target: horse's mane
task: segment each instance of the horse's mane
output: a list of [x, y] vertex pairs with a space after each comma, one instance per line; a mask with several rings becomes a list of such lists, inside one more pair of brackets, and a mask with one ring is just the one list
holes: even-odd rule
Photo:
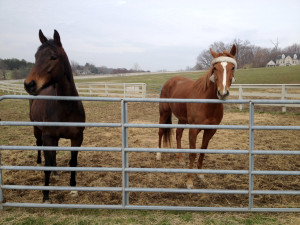
[[[193, 86], [193, 88], [197, 90], [199, 92], [205, 92], [207, 90], [211, 83], [210, 78], [213, 73], [213, 66], [211, 66], [207, 72], [202, 76], [196, 80]], [[216, 57], [220, 57], [224, 56], [234, 58], [234, 56], [227, 51], [226, 50], [222, 53], [218, 53], [217, 52]]]
[[211, 66], [209, 69], [204, 75], [197, 79], [193, 85], [193, 89], [196, 89], [199, 93], [201, 92], [205, 92], [208, 88], [210, 84], [211, 80], [210, 82], [210, 77], [212, 74], [213, 67]]

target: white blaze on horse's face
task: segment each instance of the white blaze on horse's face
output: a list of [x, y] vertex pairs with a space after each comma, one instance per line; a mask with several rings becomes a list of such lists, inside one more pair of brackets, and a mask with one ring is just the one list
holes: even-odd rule
[[226, 78], [227, 73], [226, 70], [227, 62], [221, 62], [221, 64], [223, 67], [223, 81], [222, 82], [223, 86], [223, 90], [222, 95], [225, 95], [226, 93], [226, 88], [227, 76]]

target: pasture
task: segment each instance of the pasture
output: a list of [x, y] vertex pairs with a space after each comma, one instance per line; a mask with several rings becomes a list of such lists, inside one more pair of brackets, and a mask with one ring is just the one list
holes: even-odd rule
[[[263, 213], [256, 214], [252, 213], [242, 215], [237, 213], [207, 213], [143, 211], [137, 212], [130, 211], [96, 210], [58, 210], [36, 209], [5, 209], [0, 217], [0, 223], [22, 223], [21, 217], [34, 224], [45, 223], [51, 223], [88, 224], [92, 223], [109, 224], [121, 223], [130, 224], [192, 224], [196, 223], [215, 224], [225, 223], [236, 224], [246, 223], [251, 224], [259, 223], [264, 224], [294, 224], [299, 223], [298, 214], [294, 213], [271, 214]], [[131, 193], [129, 202], [134, 205], [208, 206], [219, 206], [242, 207], [248, 205], [247, 196], [238, 195], [157, 193]], [[299, 131], [255, 131], [255, 149], [264, 150], [300, 150]], [[94, 204], [120, 204], [122, 200], [121, 192], [79, 192], [78, 198], [70, 198], [69, 192], [59, 191], [51, 191], [50, 195], [53, 203]], [[130, 184], [134, 187], [156, 187], [185, 188], [186, 174], [140, 173], [130, 173]], [[121, 143], [121, 133], [120, 128], [85, 128], [83, 146], [88, 147], [119, 147]], [[208, 174], [203, 181], [197, 180], [195, 175], [195, 188], [208, 189], [248, 189], [248, 176], [238, 175], [226, 175]], [[119, 103], [84, 102], [88, 122], [98, 122], [113, 123], [120, 122], [121, 116]], [[240, 150], [249, 148], [248, 131], [230, 130], [219, 130], [210, 142], [209, 149], [233, 149]], [[121, 173], [113, 172], [77, 172], [77, 186], [121, 187], [122, 178]], [[265, 111], [263, 107], [255, 115], [255, 125], [300, 125], [300, 113], [294, 110], [287, 113], [279, 113], [275, 108]], [[204, 160], [204, 169], [248, 169], [248, 157], [243, 155], [207, 154]], [[255, 168], [259, 170], [300, 170], [299, 156], [268, 156], [263, 155], [255, 157]], [[162, 155], [162, 161], [155, 161], [155, 153], [129, 153], [130, 167], [179, 168], [175, 154], [166, 153]], [[300, 178], [293, 176], [269, 176], [255, 176], [255, 189], [266, 190], [300, 190]], [[78, 166], [121, 167], [121, 153], [105, 152], [80, 152], [78, 158]], [[0, 117], [6, 121], [29, 121], [29, 113], [28, 100], [5, 100], [0, 102]], [[9, 127], [3, 126], [0, 131], [1, 145], [35, 145], [31, 127]], [[158, 105], [154, 103], [129, 103], [128, 108], [130, 123], [158, 123]], [[31, 171], [3, 171], [3, 183], [14, 185], [43, 185], [43, 172]], [[157, 147], [157, 129], [129, 128], [129, 147], [146, 147], [153, 148]], [[264, 207], [300, 207], [300, 196], [264, 195], [254, 198], [254, 205]], [[2, 151], [2, 165], [36, 165], [36, 151]], [[40, 204], [42, 196], [40, 191], [4, 190], [6, 201], [36, 202]], [[226, 106], [223, 120], [221, 124], [247, 125], [249, 120], [249, 112], [239, 112], [231, 106]], [[143, 76], [135, 77], [113, 78], [117, 82], [139, 82], [160, 83], [170, 75], [161, 77], [156, 82], [157, 74], [152, 77]], [[50, 185], [68, 186], [69, 173], [60, 171], [58, 177], [51, 176]], [[70, 152], [59, 152], [57, 156], [57, 166], [68, 166]], [[184, 131], [182, 148], [188, 148], [188, 131]], [[241, 82], [245, 75], [237, 71], [237, 82]], [[69, 142], [61, 139], [60, 146], [68, 146]], [[279, 83], [298, 83], [293, 80]], [[189, 72], [189, 76], [200, 76]], [[199, 145], [201, 137], [199, 135], [197, 145]], [[18, 215], [23, 215], [16, 219], [11, 219]], [[271, 83], [268, 78], [264, 83]], [[188, 158], [186, 153], [185, 159], [187, 164]], [[173, 147], [176, 140], [173, 136]], [[48, 215], [50, 220], [44, 220]]]

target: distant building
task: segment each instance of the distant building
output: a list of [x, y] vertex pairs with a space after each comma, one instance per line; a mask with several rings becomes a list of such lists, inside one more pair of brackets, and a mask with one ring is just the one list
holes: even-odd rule
[[283, 55], [279, 55], [276, 60], [276, 66], [285, 66], [300, 65], [300, 54], [281, 54]]
[[272, 60], [270, 61], [266, 64], [266, 67], [275, 67], [276, 65], [276, 63]]

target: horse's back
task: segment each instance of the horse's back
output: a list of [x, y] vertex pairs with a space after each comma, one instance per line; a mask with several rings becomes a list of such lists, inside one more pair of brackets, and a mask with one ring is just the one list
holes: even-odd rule
[[[189, 98], [190, 93], [192, 92], [192, 88], [195, 81], [189, 78], [181, 76], [177, 76], [170, 79], [166, 82], [162, 88], [160, 98], [179, 98], [177, 99]], [[160, 103], [159, 108], [161, 113], [162, 112], [167, 112], [171, 113], [172, 112], [181, 122], [186, 123], [187, 123], [187, 110], [186, 103]]]
[[161, 92], [161, 98], [188, 98], [190, 92], [193, 85], [195, 81], [189, 78], [182, 76], [175, 76], [167, 81], [163, 86]]

